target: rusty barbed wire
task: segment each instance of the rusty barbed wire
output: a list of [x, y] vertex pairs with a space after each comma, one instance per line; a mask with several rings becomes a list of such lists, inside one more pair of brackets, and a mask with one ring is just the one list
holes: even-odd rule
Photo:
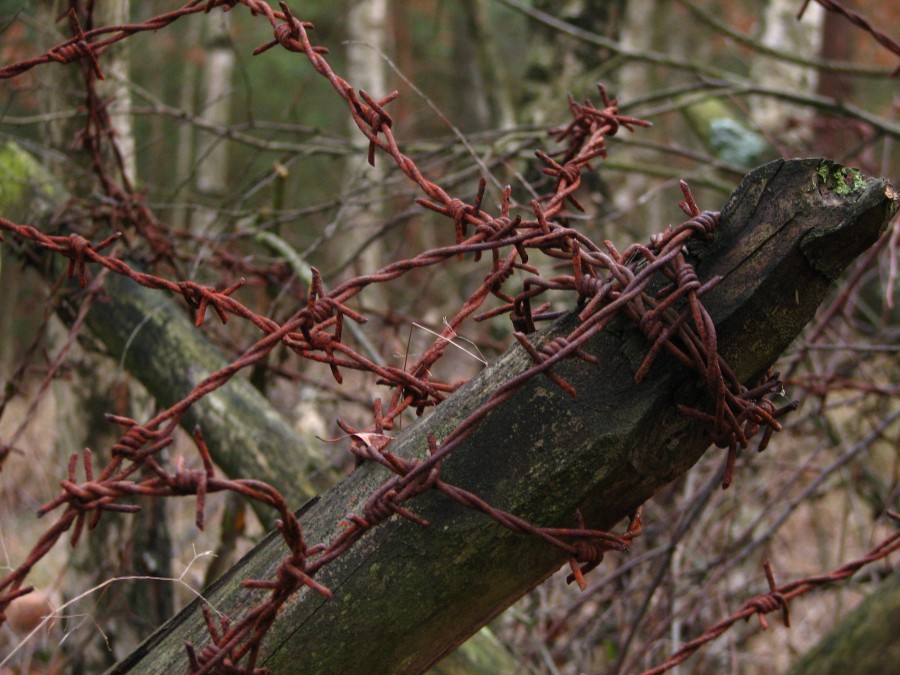
[[[684, 645], [665, 662], [654, 668], [644, 671], [641, 675], [659, 675], [675, 667], [686, 660], [703, 646], [719, 637], [739, 621], [748, 619], [754, 615], [758, 617], [761, 629], [765, 631], [768, 627], [767, 614], [780, 609], [785, 627], [790, 627], [790, 619], [788, 606], [789, 601], [822, 586], [849, 578], [863, 567], [871, 563], [885, 558], [900, 549], [900, 530], [887, 537], [863, 557], [845, 564], [829, 573], [800, 579], [780, 586], [776, 585], [771, 565], [768, 561], [763, 564], [770, 592], [750, 599], [743, 606], [728, 617], [711, 626], [701, 635]], [[885, 515], [896, 524], [900, 524], [900, 514], [889, 510]]]
[[[555, 184], [552, 192], [530, 203], [534, 218], [513, 217], [511, 190], [505, 190], [497, 217], [483, 210], [484, 180], [471, 204], [452, 196], [423, 175], [413, 160], [400, 151], [386, 106], [398, 96], [395, 91], [380, 99], [355, 89], [335, 73], [325, 58], [328, 49], [310, 43], [312, 24], [298, 20], [283, 1], [279, 12], [256, 0], [197, 0], [140, 24], [83, 30], [74, 9], [68, 14], [74, 37], [41, 56], [0, 70], [0, 77], [13, 77], [45, 62], [82, 63], [88, 95], [85, 130], [79, 138], [107, 195], [118, 205], [117, 219], [135, 225], [159, 258], [172, 255], [171, 244], [157, 234], [156, 218], [127, 181], [103, 105], [93, 90], [93, 81], [103, 76], [98, 60], [106, 47], [135, 33], [163, 28], [182, 16], [242, 5], [271, 23], [274, 38], [253, 51], [257, 55], [277, 46], [303, 55], [346, 102], [353, 121], [369, 141], [368, 157], [371, 164], [380, 150], [425, 194], [416, 202], [453, 222], [456, 244], [426, 251], [328, 289], [315, 269], [304, 306], [282, 324], [259, 315], [232, 297], [242, 280], [220, 290], [190, 281], [172, 281], [136, 269], [121, 259], [102, 252], [120, 238], [117, 232], [95, 244], [79, 234], [53, 235], [0, 218], [0, 229], [69, 260], [67, 275], [86, 287], [89, 265], [98, 265], [144, 286], [182, 296], [201, 325], [210, 306], [224, 323], [230, 314], [250, 322], [264, 334], [244, 355], [200, 382], [184, 399], [142, 424], [123, 417], [108, 417], [127, 429], [112, 449], [112, 459], [96, 477], [91, 452], [81, 453], [84, 481], [77, 481], [78, 456], [72, 456], [60, 495], [40, 508], [40, 515], [64, 509], [21, 565], [0, 582], [0, 616], [11, 601], [29, 591], [23, 583], [32, 568], [66, 532], [74, 546], [85, 529], [95, 528], [104, 511], [133, 512], [137, 507], [122, 501], [134, 495], [196, 498], [196, 526], [203, 528], [206, 495], [227, 489], [272, 507], [279, 514], [278, 527], [289, 550], [272, 580], [244, 580], [245, 587], [268, 592], [269, 596], [236, 622], [218, 625], [206, 614], [211, 642], [200, 649], [186, 646], [191, 672], [255, 673], [261, 641], [283, 604], [304, 585], [327, 597], [331, 592], [313, 579], [316, 572], [350, 548], [367, 531], [395, 514], [426, 526], [404, 503], [427, 490], [439, 490], [464, 507], [481, 512], [512, 531], [539, 537], [568, 555], [573, 580], [583, 586], [583, 574], [599, 563], [606, 550], [625, 550], [641, 528], [639, 512], [621, 536], [586, 528], [577, 513], [574, 528], [543, 528], [492, 506], [476, 495], [441, 479], [441, 465], [486, 416], [532, 378], [543, 374], [570, 396], [578, 393], [552, 369], [564, 359], [575, 357], [591, 360], [582, 347], [617, 317], [626, 317], [643, 332], [651, 346], [635, 377], [647, 378], [657, 357], [665, 351], [703, 377], [713, 412], [682, 408], [682, 412], [708, 425], [712, 441], [729, 451], [728, 485], [737, 452], [762, 431], [761, 450], [791, 404], [777, 410], [768, 397], [782, 390], [776, 373], [750, 389], [741, 384], [717, 352], [715, 328], [700, 299], [719, 279], [701, 282], [682, 248], [688, 240], [709, 238], [718, 223], [718, 214], [699, 210], [686, 184], [682, 184], [687, 221], [620, 253], [610, 241], [598, 245], [567, 224], [567, 208], [584, 210], [576, 195], [585, 169], [606, 156], [606, 138], [648, 123], [619, 113], [617, 101], [600, 86], [601, 106], [569, 99], [572, 122], [554, 131], [557, 142], [566, 144], [561, 153], [536, 155]], [[307, 546], [299, 520], [274, 488], [254, 479], [219, 479], [199, 429], [192, 437], [204, 468], [190, 471], [180, 459], [167, 471], [155, 456], [172, 442], [172, 434], [189, 406], [259, 360], [279, 344], [329, 367], [337, 383], [343, 368], [367, 371], [394, 390], [385, 409], [376, 401], [372, 426], [360, 430], [341, 423], [351, 439], [351, 451], [362, 461], [375, 461], [396, 474], [367, 499], [360, 513], [346, 515], [343, 533], [328, 545]], [[476, 261], [490, 252], [490, 272], [445, 326], [441, 337], [454, 335], [464, 321], [509, 314], [516, 338], [535, 364], [507, 382], [439, 444], [431, 437], [427, 459], [399, 458], [388, 450], [394, 422], [409, 407], [420, 412], [441, 402], [458, 385], [433, 381], [429, 372], [450, 341], [439, 340], [406, 369], [378, 365], [342, 342], [344, 319], [362, 323], [367, 319], [347, 304], [369, 286], [393, 281], [416, 269], [469, 255]], [[538, 349], [528, 338], [538, 325], [560, 315], [532, 305], [547, 290], [569, 291], [577, 302], [580, 324], [572, 333]], [[572, 264], [572, 273], [543, 280], [528, 262], [529, 250]], [[515, 269], [531, 274], [517, 295], [503, 289]], [[120, 177], [115, 180], [106, 169], [105, 154], [111, 147]], [[504, 305], [475, 316], [492, 295]], [[137, 482], [131, 477], [143, 467], [152, 475]], [[653, 285], [660, 278], [669, 281], [659, 290]]]
[[[50, 63], [67, 64], [87, 59], [96, 75], [102, 79], [103, 75], [97, 59], [108, 47], [136, 33], [159, 30], [186, 15], [210, 10], [217, 6], [223, 6], [226, 12], [236, 4], [228, 0], [192, 0], [180, 8], [157, 16], [139, 24], [99, 27], [84, 32], [76, 12], [72, 10], [68, 14], [75, 36], [54, 46], [42, 55], [0, 68], [0, 79], [9, 79], [20, 75], [35, 67]], [[102, 40], [95, 39], [111, 33], [110, 36]]]
[[[828, 11], [842, 15], [852, 23], [871, 35], [876, 41], [899, 57], [900, 57], [900, 45], [886, 34], [876, 28], [861, 14], [844, 6], [835, 0], [814, 0], [820, 5]], [[797, 15], [797, 19], [800, 20], [808, 7], [810, 0], [804, 0], [802, 5]], [[900, 75], [900, 65], [893, 71], [892, 76]]]

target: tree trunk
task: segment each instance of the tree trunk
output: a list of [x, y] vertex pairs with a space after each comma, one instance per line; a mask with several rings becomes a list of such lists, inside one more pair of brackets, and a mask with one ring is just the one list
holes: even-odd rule
[[[205, 58], [201, 80], [203, 84], [203, 102], [200, 117], [214, 125], [227, 128], [231, 120], [232, 94], [231, 87], [235, 56], [230, 40], [229, 30], [231, 13], [218, 13], [209, 23], [205, 37]], [[197, 190], [204, 196], [216, 199], [224, 199], [228, 186], [228, 142], [210, 133], [201, 134], [197, 155], [200, 159], [196, 177]], [[201, 212], [198, 229], [207, 228], [216, 217], [215, 210], [209, 209]]]
[[[377, 101], [389, 94], [384, 56], [388, 43], [388, 0], [360, 0], [351, 4], [347, 15], [346, 26], [348, 34], [347, 49], [347, 78]], [[385, 195], [383, 187], [387, 175], [385, 158], [376, 158], [373, 165], [361, 165], [366, 153], [359, 152], [347, 157], [344, 186], [354, 188], [366, 186], [361, 192], [363, 205], [354, 204], [351, 197], [342, 205], [338, 216], [354, 231], [350, 238], [357, 241], [367, 241], [378, 232], [382, 224], [382, 212]], [[354, 266], [359, 274], [379, 268], [385, 259], [383, 241], [375, 238], [356, 258]], [[377, 285], [367, 289], [364, 295], [367, 306], [385, 307], [388, 299], [382, 286]], [[352, 138], [361, 143], [364, 139], [358, 134], [355, 124], [351, 119], [348, 127]]]
[[[482, 129], [486, 128], [511, 129], [517, 124], [517, 94], [508, 67], [499, 49], [497, 31], [491, 19], [488, 0], [465, 0], [461, 5], [461, 11], [458, 20], [460, 27], [454, 34], [454, 48], [460, 56], [457, 61], [461, 81], [470, 81], [473, 89], [471, 96], [473, 111], [467, 116], [462, 116], [469, 103], [462, 101], [457, 112], [464, 120], [474, 118], [475, 124], [466, 128]], [[469, 75], [464, 80], [462, 75]], [[468, 58], [463, 59], [464, 53]]]
[[[679, 19], [672, 14], [679, 9], [672, 3], [659, 0], [645, 0], [641, 2], [630, 2], [626, 4], [620, 38], [623, 47], [634, 52], [652, 51], [658, 44], [665, 43], [672, 53], [684, 52], [683, 43], [691, 38], [690, 31], [670, 29]], [[616, 212], [625, 213], [638, 209], [626, 222], [655, 224], [663, 220], [664, 206], [659, 199], [646, 201], [641, 198], [650, 192], [656, 181], [640, 172], [628, 171], [616, 180], [616, 186], [611, 195], [611, 206]], [[676, 71], [662, 73], [659, 69], [651, 64], [627, 59], [615, 72], [614, 94], [624, 104], [680, 82], [684, 76]], [[626, 165], [637, 164], [641, 156], [638, 150], [624, 145], [616, 154], [616, 161]], [[633, 229], [642, 239], [647, 233], [643, 224]]]
[[[138, 178], [136, 162], [136, 145], [132, 112], [132, 99], [130, 87], [131, 44], [126, 42], [118, 45], [104, 57], [103, 64], [106, 80], [97, 83], [98, 93], [102, 98], [110, 100], [108, 111], [111, 118], [111, 124], [123, 163], [122, 167], [125, 176], [131, 185], [135, 185]], [[109, 0], [98, 4], [94, 10], [94, 22], [96, 26], [119, 25], [126, 25], [130, 23], [130, 0]]]
[[[707, 398], [697, 379], [673, 359], [660, 359], [640, 385], [633, 376], [649, 345], [638, 331], [621, 319], [594, 338], [588, 349], [603, 364], [601, 371], [581, 361], [565, 362], [556, 372], [577, 388], [578, 398], [567, 397], [546, 378], [536, 377], [490, 414], [443, 465], [442, 479], [471, 491], [492, 504], [543, 526], [572, 527], [579, 508], [589, 528], [610, 529], [656, 492], [692, 466], [710, 444], [702, 425], [678, 413], [676, 405], [705, 406]], [[565, 554], [534, 537], [520, 536], [432, 491], [406, 505], [431, 525], [425, 528], [395, 516], [370, 532], [315, 577], [335, 594], [330, 601], [307, 588], [283, 609], [264, 642], [260, 665], [279, 673], [413, 673], [422, 672], [562, 564]], [[898, 194], [883, 180], [867, 180], [824, 160], [776, 161], [749, 174], [726, 205], [716, 238], [699, 252], [698, 275], [702, 281], [719, 274], [723, 281], [703, 299], [717, 327], [719, 351], [742, 381], [755, 382], [799, 333], [844, 267], [879, 237], [900, 205]], [[398, 456], [425, 457], [429, 433], [443, 439], [506, 381], [531, 366], [531, 359], [515, 346], [426, 417], [402, 432], [389, 447]], [[305, 538], [312, 544], [330, 542], [342, 532], [341, 521], [382, 485], [388, 476], [382, 467], [367, 464], [299, 512]], [[185, 640], [202, 649], [210, 640], [197, 602], [164, 626], [112, 672], [170, 673], [186, 668]], [[263, 598], [260, 592], [243, 589], [241, 580], [271, 578], [286, 549], [278, 536], [272, 534], [204, 594], [214, 610], [235, 619]], [[570, 331], [578, 319], [573, 315], [531, 338], [539, 344]]]
[[[536, 34], [522, 55], [528, 60], [519, 117], [539, 126], [547, 125], [557, 118], [560, 104], [570, 93], [577, 101], [594, 94], [597, 82], [606, 79], [603, 72], [610, 55], [594, 45], [587, 45], [551, 27], [538, 24], [530, 27]], [[534, 4], [535, 9], [553, 15], [570, 24], [605, 37], [616, 37], [620, 31], [626, 4], [623, 0], [568, 0], [562, 3], [557, 0], [537, 0]]]
[[[759, 40], [766, 47], [785, 50], [798, 57], [815, 58], [821, 48], [823, 28], [826, 13], [823, 7], [812, 1], [806, 8], [802, 21], [796, 20], [797, 4], [791, 0], [767, 0], [763, 14], [762, 28]], [[808, 107], [789, 103], [772, 97], [753, 98], [750, 112], [753, 120], [766, 135], [789, 142], [795, 147], [799, 144], [810, 140], [810, 122], [815, 112]], [[806, 93], [814, 92], [817, 87], [818, 72], [814, 67], [802, 66], [764, 55], [756, 55], [751, 66], [750, 74], [752, 81], [763, 82], [773, 88]]]

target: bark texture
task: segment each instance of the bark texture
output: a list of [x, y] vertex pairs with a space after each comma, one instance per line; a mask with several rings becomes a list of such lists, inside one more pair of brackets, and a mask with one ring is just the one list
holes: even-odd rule
[[[579, 361], [566, 363], [557, 371], [579, 390], [572, 400], [544, 377], [535, 378], [487, 418], [443, 466], [442, 479], [472, 491], [492, 504], [544, 526], [574, 527], [573, 511], [581, 509], [588, 527], [610, 530], [642, 503], [695, 463], [710, 444], [702, 426], [676, 412], [677, 403], [701, 408], [710, 404], [697, 378], [671, 359], [660, 359], [642, 384], [634, 383], [634, 374], [648, 347], [642, 335], [622, 319], [597, 336], [588, 347], [602, 365], [598, 368]], [[262, 664], [279, 673], [415, 673], [422, 672], [564, 563], [564, 554], [536, 538], [519, 536], [431, 491], [406, 504], [431, 525], [424, 528], [396, 516], [371, 532], [316, 577], [336, 595], [331, 601], [307, 590], [285, 607], [265, 640]], [[724, 280], [703, 299], [718, 329], [719, 349], [742, 380], [750, 383], [762, 375], [805, 325], [842, 269], [879, 237], [900, 205], [898, 193], [883, 180], [866, 180], [832, 162], [816, 159], [774, 162], [749, 173], [725, 207], [716, 238], [697, 253], [700, 281], [719, 274]], [[441, 440], [502, 384], [531, 365], [528, 355], [515, 346], [429, 415], [397, 436], [390, 449], [401, 456], [425, 456], [429, 433]], [[389, 477], [383, 468], [366, 465], [300, 511], [307, 543], [328, 543], [340, 533], [340, 520], [357, 509]], [[197, 602], [162, 627], [112, 672], [168, 673], [185, 669], [185, 640], [201, 647], [209, 641]], [[216, 611], [235, 618], [262, 598], [259, 593], [240, 586], [245, 578], [271, 578], [285, 550], [279, 538], [271, 535], [204, 594]], [[577, 319], [573, 315], [531, 337], [537, 344], [568, 332]]]

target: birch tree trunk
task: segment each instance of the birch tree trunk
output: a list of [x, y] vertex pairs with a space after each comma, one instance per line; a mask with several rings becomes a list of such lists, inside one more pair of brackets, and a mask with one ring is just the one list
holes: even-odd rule
[[[809, 59], [817, 57], [821, 49], [825, 14], [824, 8], [815, 2], [810, 2], [806, 8], [801, 22], [797, 20], [797, 3], [790, 0], [768, 0], [763, 11], [759, 40], [764, 46]], [[808, 123], [816, 113], [811, 108], [789, 103], [772, 97], [757, 97], [752, 100], [750, 111], [753, 120], [765, 134], [775, 138], [780, 138], [794, 146], [810, 140], [812, 127]], [[765, 82], [767, 86], [786, 91], [811, 93], [816, 91], [818, 84], [818, 72], [816, 68], [789, 63], [781, 59], [760, 54], [754, 58], [751, 68], [751, 78], [758, 82]]]
[[[132, 96], [128, 84], [130, 80], [131, 50], [130, 42], [126, 41], [117, 45], [105, 54], [103, 60], [103, 69], [106, 80], [98, 82], [98, 92], [101, 97], [111, 101], [108, 108], [115, 137], [123, 162], [124, 176], [133, 187], [137, 182], [136, 149], [132, 110]], [[94, 21], [96, 25], [127, 25], [130, 21], [130, 0], [107, 0], [95, 4]]]
[[[359, 0], [351, 3], [347, 16], [346, 27], [348, 33], [347, 56], [348, 81], [353, 82], [357, 89], [365, 91], [377, 101], [389, 93], [385, 60], [381, 57], [388, 47], [388, 0]], [[386, 161], [378, 157], [373, 166], [366, 164], [366, 151], [350, 154], [346, 168], [345, 189], [363, 185], [367, 188], [360, 193], [363, 204], [342, 204], [338, 218], [342, 219], [355, 234], [353, 240], [366, 241], [380, 229], [385, 195], [383, 188], [386, 174]], [[362, 252], [354, 266], [361, 274], [379, 268], [385, 258], [383, 242], [376, 238]], [[377, 286], [366, 290], [365, 301], [368, 306], [386, 306], [383, 287]], [[350, 136], [358, 142], [364, 141], [352, 121], [348, 122]]]
[[[570, 93], [578, 100], [594, 94], [604, 62], [610, 56], [595, 46], [585, 44], [552, 28], [537, 25], [534, 29], [544, 35], [534, 41], [527, 51], [529, 62], [526, 88], [528, 121], [541, 126], [549, 125], [558, 118], [559, 105]], [[626, 5], [647, 3], [627, 3], [622, 0], [611, 2], [598, 2], [591, 0], [567, 0], [563, 3], [552, 0], [539, 0], [533, 4], [536, 8], [574, 25], [604, 36], [616, 36], [621, 29]]]
[[[659, 42], [659, 36], [668, 23], [667, 18], [671, 9], [671, 3], [654, 0], [647, 0], [640, 2], [628, 2], [625, 7], [624, 21], [621, 33], [621, 44], [631, 51], [643, 51], [653, 49]], [[641, 217], [652, 223], [660, 222], [663, 218], [663, 208], [658, 200], [647, 201], [644, 206], [638, 207], [643, 201], [642, 196], [648, 194], [654, 182], [648, 176], [635, 172], [626, 172], [617, 183], [616, 189], [612, 195], [612, 206], [617, 213], [627, 214], [639, 207]], [[644, 96], [659, 88], [658, 74], [652, 64], [630, 61], [622, 65], [618, 70], [615, 94], [623, 103]], [[616, 154], [620, 162], [632, 163], [639, 154], [634, 150], [624, 147]], [[683, 32], [672, 31], [665, 44], [684, 39]]]
[[[201, 78], [203, 88], [200, 118], [218, 127], [227, 127], [231, 122], [232, 86], [235, 57], [231, 44], [229, 32], [231, 13], [217, 12], [211, 15], [210, 21], [206, 22], [204, 60]], [[197, 149], [198, 167], [196, 175], [196, 187], [201, 194], [214, 199], [221, 199], [227, 190], [229, 162], [227, 141], [210, 133], [201, 133]], [[198, 226], [205, 229], [215, 217], [215, 212], [211, 210], [200, 213]]]
[[491, 20], [488, 0], [464, 0], [459, 19], [462, 28], [455, 37], [456, 43], [460, 45], [460, 51], [472, 54], [462, 65], [469, 70], [469, 78], [473, 83], [474, 92], [463, 101], [461, 107], [466, 106], [473, 99], [479, 128], [510, 129], [517, 123], [517, 94], [507, 65], [498, 48], [499, 32]]

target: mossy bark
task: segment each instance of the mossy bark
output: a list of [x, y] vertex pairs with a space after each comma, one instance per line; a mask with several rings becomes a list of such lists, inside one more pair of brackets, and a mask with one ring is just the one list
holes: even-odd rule
[[[557, 371], [578, 389], [577, 399], [569, 398], [544, 377], [535, 378], [489, 416], [443, 466], [442, 479], [472, 491], [494, 505], [544, 526], [575, 526], [574, 511], [580, 509], [589, 527], [609, 530], [670, 481], [690, 468], [710, 444], [703, 428], [677, 412], [678, 403], [701, 408], [710, 405], [697, 377], [669, 358], [661, 358], [641, 385], [633, 377], [648, 345], [638, 331], [621, 320], [596, 337], [589, 346], [601, 367], [572, 360]], [[316, 577], [335, 593], [330, 601], [306, 589], [284, 608], [265, 641], [261, 664], [278, 673], [415, 673], [422, 672], [565, 562], [563, 554], [540, 540], [516, 534], [432, 491], [414, 499], [408, 507], [431, 524], [425, 528], [396, 517], [376, 528]], [[816, 180], [822, 160], [776, 161], [749, 174], [726, 205], [716, 238], [697, 254], [701, 281], [720, 274], [722, 282], [703, 299], [718, 327], [719, 349], [741, 380], [749, 382], [762, 375], [810, 319], [839, 272], [880, 236], [900, 202], [896, 192], [882, 180], [869, 180], [851, 193], [839, 194], [835, 185]], [[515, 346], [426, 417], [400, 434], [390, 448], [400, 456], [425, 456], [429, 434], [444, 438], [501, 384], [530, 366], [528, 355]], [[329, 543], [341, 532], [340, 522], [362, 504], [388, 477], [386, 470], [368, 463], [302, 510], [299, 517], [308, 543]], [[162, 627], [113, 672], [168, 673], [185, 669], [184, 641], [203, 647], [209, 640], [197, 602]], [[245, 578], [271, 578], [285, 550], [278, 536], [271, 535], [203, 595], [218, 612], [236, 618], [263, 597], [240, 586]], [[572, 315], [532, 338], [538, 342], [568, 333], [577, 319]]]
[[[104, 295], [94, 299], [87, 321], [88, 327], [165, 408], [173, 405], [211, 374], [226, 366], [227, 362], [171, 299], [118, 275], [109, 275], [104, 284]], [[228, 476], [256, 478], [276, 487], [291, 504], [301, 504], [335, 482], [326, 459], [313, 444], [296, 433], [283, 418], [246, 378], [238, 376], [191, 406], [181, 423], [185, 429], [201, 428], [216, 462]], [[259, 513], [264, 520], [272, 517], [271, 511], [267, 509]]]

